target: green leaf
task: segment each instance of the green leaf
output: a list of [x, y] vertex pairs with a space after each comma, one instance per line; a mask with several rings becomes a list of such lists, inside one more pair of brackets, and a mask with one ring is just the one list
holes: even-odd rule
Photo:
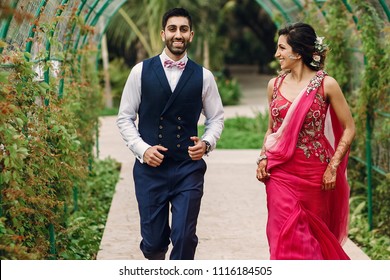
[[47, 90], [51, 88], [50, 87], [49, 84], [45, 82], [41, 82], [40, 85], [41, 87]]
[[23, 127], [24, 123], [22, 119], [18, 118], [16, 118], [16, 121], [19, 127]]
[[8, 82], [9, 72], [2, 71], [1, 73], [0, 71], [0, 83], [6, 83]]
[[29, 59], [31, 59], [32, 56], [31, 53], [28, 52], [24, 52], [24, 56]]
[[23, 147], [21, 147], [18, 149], [18, 153], [24, 156], [27, 156], [28, 155], [28, 151], [27, 148]]

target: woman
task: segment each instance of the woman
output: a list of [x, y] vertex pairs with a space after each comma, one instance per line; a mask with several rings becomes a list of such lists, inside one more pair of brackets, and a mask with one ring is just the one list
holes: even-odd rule
[[275, 57], [279, 60], [282, 72], [279, 76], [270, 80], [268, 84], [268, 93], [270, 120], [269, 125], [257, 163], [256, 175], [258, 180], [266, 184], [268, 214], [267, 231], [271, 259], [349, 259], [341, 246], [347, 235], [349, 207], [349, 188], [346, 178], [346, 170], [349, 148], [355, 134], [355, 125], [348, 105], [336, 80], [323, 71], [327, 46], [310, 25], [303, 23], [295, 23], [278, 31], [279, 38]]

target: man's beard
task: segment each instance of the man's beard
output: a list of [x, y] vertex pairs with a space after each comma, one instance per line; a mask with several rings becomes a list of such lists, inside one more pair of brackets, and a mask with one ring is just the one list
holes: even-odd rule
[[171, 41], [167, 44], [166, 45], [167, 47], [172, 54], [177, 55], [182, 55], [186, 50], [188, 45], [187, 44], [184, 40], [183, 42], [182, 40], [183, 46], [182, 48], [177, 48], [173, 46], [174, 41]]

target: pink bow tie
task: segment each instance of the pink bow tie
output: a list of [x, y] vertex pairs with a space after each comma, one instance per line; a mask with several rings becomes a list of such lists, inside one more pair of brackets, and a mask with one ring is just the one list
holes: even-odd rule
[[165, 60], [164, 63], [164, 67], [171, 68], [176, 67], [181, 70], [185, 68], [186, 63], [182, 61], [179, 62], [178, 60], [177, 62], [170, 60]]

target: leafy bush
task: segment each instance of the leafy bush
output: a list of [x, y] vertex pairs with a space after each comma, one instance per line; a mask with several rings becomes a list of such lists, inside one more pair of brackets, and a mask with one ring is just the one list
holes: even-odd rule
[[237, 105], [239, 102], [242, 95], [241, 90], [239, 84], [236, 79], [228, 77], [221, 72], [216, 72], [218, 73], [214, 73], [219, 92], [220, 95], [224, 106], [229, 105]]
[[59, 250], [58, 257], [62, 259], [79, 260], [87, 260], [96, 259], [106, 222], [107, 217], [110, 207], [116, 184], [119, 178], [120, 164], [112, 159], [108, 158], [104, 160], [96, 160], [85, 184], [85, 187], [78, 190], [78, 204], [74, 207], [78, 210], [68, 217], [66, 230], [58, 237], [59, 243]]
[[[217, 144], [218, 149], [259, 149], [262, 147], [264, 135], [268, 127], [268, 114], [259, 113], [256, 118], [242, 117], [238, 117], [225, 120], [225, 126], [220, 139]], [[204, 127], [202, 124], [198, 129], [199, 135], [202, 135], [204, 131]]]
[[[95, 137], [102, 97], [95, 65], [96, 49], [91, 45], [87, 45], [78, 52], [66, 51], [66, 48], [57, 48], [65, 51], [57, 54], [62, 60], [56, 68], [44, 47], [34, 55], [41, 61], [33, 61], [30, 52], [24, 52], [25, 46], [10, 45], [0, 40], [1, 51], [0, 62], [0, 182], [1, 189], [0, 226], [0, 259], [49, 259], [57, 257], [55, 239], [66, 230], [67, 210], [72, 201], [72, 196], [75, 186], [84, 190], [93, 159], [92, 150], [95, 143]], [[35, 36], [29, 39], [28, 43], [39, 43], [44, 38], [54, 44], [61, 44], [52, 37], [56, 18], [50, 23], [44, 23], [36, 29]], [[74, 14], [69, 16], [69, 33], [76, 21]], [[37, 67], [42, 67], [43, 77], [36, 71]], [[38, 20], [44, 20], [48, 17], [40, 17], [33, 24], [39, 24]]]
[[355, 196], [351, 198], [351, 209], [352, 209], [350, 221], [349, 236], [371, 259], [376, 260], [390, 260], [390, 237], [382, 232], [383, 231], [379, 228], [370, 231], [367, 219], [367, 214], [366, 196]]
[[[82, 181], [88, 173], [87, 153], [81, 143], [77, 125], [79, 119], [68, 107], [64, 106], [51, 86], [44, 82], [36, 81], [32, 63], [25, 59], [28, 54], [15, 51], [11, 58], [14, 69], [2, 73], [3, 78], [0, 84], [1, 99], [0, 104], [1, 111], [0, 132], [1, 150], [0, 154], [1, 208], [4, 225], [10, 230], [6, 232], [14, 234], [15, 245], [26, 248], [25, 256], [33, 258], [45, 258], [49, 251], [49, 236], [48, 227], [53, 226], [59, 230], [63, 229], [61, 213], [75, 183]], [[89, 134], [84, 130], [85, 135]]]
[[113, 98], [113, 106], [114, 108], [118, 108], [119, 106], [122, 93], [124, 87], [131, 69], [125, 62], [124, 59], [116, 58], [115, 59], [110, 61], [109, 66], [110, 77], [111, 91]]

